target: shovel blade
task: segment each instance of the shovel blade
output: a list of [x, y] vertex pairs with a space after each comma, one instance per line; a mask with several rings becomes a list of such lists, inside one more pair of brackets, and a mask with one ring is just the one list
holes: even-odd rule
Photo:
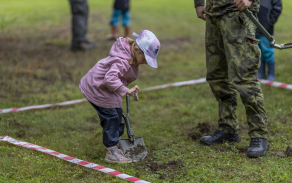
[[131, 159], [135, 162], [139, 161], [143, 159], [147, 156], [147, 152], [143, 139], [143, 137], [136, 137], [133, 145], [129, 139], [121, 139], [121, 143], [123, 151], [126, 157]]

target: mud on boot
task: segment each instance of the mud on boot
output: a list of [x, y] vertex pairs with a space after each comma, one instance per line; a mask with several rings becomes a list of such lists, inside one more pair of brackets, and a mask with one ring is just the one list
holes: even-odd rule
[[123, 152], [119, 149], [118, 150], [117, 146], [113, 146], [115, 147], [108, 147], [107, 150], [106, 154], [105, 161], [109, 163], [131, 163], [132, 161], [132, 160], [124, 156]]
[[252, 138], [250, 142], [250, 145], [248, 149], [247, 156], [251, 158], [255, 158], [263, 156], [266, 154], [268, 147], [268, 140], [263, 138]]
[[218, 130], [216, 130], [213, 134], [209, 136], [205, 136], [201, 137], [200, 142], [206, 145], [210, 145], [221, 144], [225, 141], [234, 142], [239, 142], [240, 140], [239, 135], [237, 134], [232, 134], [226, 133], [222, 131]]

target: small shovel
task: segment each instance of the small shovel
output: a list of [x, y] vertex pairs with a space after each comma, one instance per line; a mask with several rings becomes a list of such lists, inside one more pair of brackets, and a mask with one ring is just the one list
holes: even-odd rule
[[[147, 152], [143, 139], [143, 137], [139, 137], [135, 138], [134, 133], [130, 125], [129, 118], [129, 107], [130, 99], [129, 95], [126, 95], [127, 114], [123, 114], [123, 117], [126, 124], [128, 137], [130, 139], [121, 139], [121, 143], [123, 151], [126, 157], [131, 159], [135, 162], [139, 161], [145, 158], [147, 154]], [[138, 101], [138, 97], [137, 94], [134, 100], [137, 101]]]

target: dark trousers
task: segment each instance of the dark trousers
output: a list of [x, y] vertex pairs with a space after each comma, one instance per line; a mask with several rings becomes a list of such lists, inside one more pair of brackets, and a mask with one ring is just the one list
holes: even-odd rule
[[103, 144], [107, 147], [112, 147], [116, 145], [119, 141], [119, 137], [123, 135], [124, 131], [124, 124], [122, 121], [122, 116], [123, 112], [122, 108], [105, 108], [97, 106], [91, 103], [91, 104], [96, 110], [100, 118], [100, 124], [103, 128]]
[[89, 9], [88, 5], [87, 0], [69, 0], [71, 8], [72, 20], [72, 47], [76, 46], [82, 42], [86, 41], [88, 19]]

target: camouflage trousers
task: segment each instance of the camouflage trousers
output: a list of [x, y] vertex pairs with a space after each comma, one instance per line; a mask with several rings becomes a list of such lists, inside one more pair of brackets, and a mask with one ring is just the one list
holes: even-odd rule
[[207, 80], [219, 104], [219, 118], [218, 122], [220, 130], [226, 133], [237, 134], [239, 128], [236, 114], [237, 102], [237, 92], [239, 93], [246, 110], [247, 121], [249, 126], [249, 134], [251, 138], [267, 138], [268, 136], [266, 112], [264, 106], [264, 99], [261, 87], [257, 77], [259, 66], [260, 68], [260, 58], [261, 54], [258, 45], [258, 41], [255, 37], [255, 26], [247, 16], [242, 12], [237, 11], [228, 13], [221, 16], [211, 16], [207, 15], [206, 24], [206, 43], [205, 41], [206, 52]]

